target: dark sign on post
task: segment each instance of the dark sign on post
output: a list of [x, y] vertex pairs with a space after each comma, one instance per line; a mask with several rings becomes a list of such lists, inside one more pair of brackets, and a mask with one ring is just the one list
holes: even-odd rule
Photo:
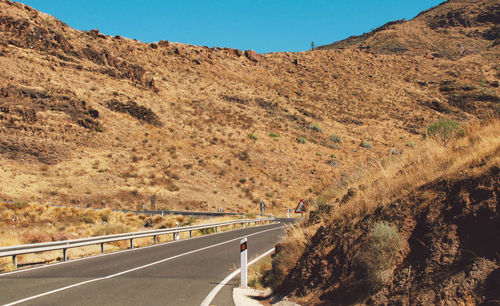
[[151, 210], [155, 210], [155, 205], [156, 195], [152, 195], [151, 198]]
[[261, 201], [260, 204], [260, 212], [264, 212], [265, 210], [266, 205], [265, 205], [264, 201]]

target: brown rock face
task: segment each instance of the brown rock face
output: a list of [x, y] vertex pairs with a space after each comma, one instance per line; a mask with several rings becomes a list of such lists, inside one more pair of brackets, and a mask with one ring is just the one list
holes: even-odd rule
[[255, 51], [251, 50], [246, 50], [244, 53], [247, 58], [251, 61], [255, 62], [259, 62], [259, 56]]
[[[387, 207], [379, 209], [359, 221], [328, 225], [319, 229], [306, 250], [281, 287], [282, 292], [299, 296], [306, 296], [319, 289], [322, 293], [316, 303], [327, 305], [344, 305], [361, 303], [374, 304], [430, 304], [472, 297], [476, 303], [498, 299], [500, 254], [500, 168], [494, 167], [479, 176], [438, 182], [424, 186], [408, 197], [400, 200]], [[381, 288], [374, 284], [363, 258], [366, 254], [366, 243], [370, 241], [370, 232], [374, 225], [382, 220], [393, 224], [398, 230], [401, 243], [396, 255], [393, 270], [377, 272], [391, 276]]]

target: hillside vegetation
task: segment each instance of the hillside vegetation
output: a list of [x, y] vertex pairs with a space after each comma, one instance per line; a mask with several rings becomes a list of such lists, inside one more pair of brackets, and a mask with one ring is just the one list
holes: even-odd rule
[[496, 121], [482, 126], [469, 126], [465, 137], [445, 143], [430, 139], [410, 156], [375, 165], [372, 169], [352, 176], [340, 186], [333, 186], [314, 202], [309, 217], [297, 228], [290, 230], [286, 240], [278, 246], [273, 259], [273, 268], [264, 280], [279, 293], [295, 296], [301, 303], [322, 305], [363, 303], [372, 304], [430, 304], [451, 303], [474, 304], [498, 298], [498, 283], [500, 235], [500, 132], [500, 122]]
[[[103, 208], [137, 208], [153, 194], [157, 194], [157, 208], [202, 210], [257, 211], [259, 201], [264, 199], [270, 212], [283, 213], [301, 198], [316, 198], [325, 188], [371, 163], [400, 155], [405, 156], [422, 145], [426, 127], [442, 119], [464, 122], [499, 117], [499, 46], [484, 36], [473, 36], [476, 50], [459, 57], [429, 56], [425, 53], [396, 54], [355, 49], [263, 54], [225, 48], [211, 48], [163, 41], [149, 44], [118, 36], [111, 37], [94, 30], [83, 32], [72, 29], [59, 20], [19, 3], [1, 0], [0, 5], [0, 179], [0, 198], [13, 201], [28, 201]], [[449, 35], [439, 28], [429, 28], [421, 36], [431, 35], [445, 39]], [[436, 45], [443, 52], [451, 52], [448, 45]], [[494, 24], [487, 18], [480, 25], [485, 28]]]

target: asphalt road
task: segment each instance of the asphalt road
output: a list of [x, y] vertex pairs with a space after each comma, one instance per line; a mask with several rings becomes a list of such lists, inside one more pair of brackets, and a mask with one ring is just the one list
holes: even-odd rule
[[[215, 286], [239, 266], [239, 240], [248, 236], [248, 256], [249, 260], [273, 248], [283, 231], [283, 224], [271, 224], [177, 241], [164, 244], [71, 261], [65, 263], [50, 265], [39, 268], [25, 270], [10, 274], [0, 274], [0, 304], [19, 303], [25, 305], [199, 305]], [[233, 280], [218, 293], [211, 305], [233, 305], [231, 288], [237, 284], [237, 280]]]

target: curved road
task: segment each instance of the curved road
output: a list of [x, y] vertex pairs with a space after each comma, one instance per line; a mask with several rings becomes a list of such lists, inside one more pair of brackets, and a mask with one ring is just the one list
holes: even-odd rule
[[[82, 259], [4, 274], [0, 274], [0, 304], [5, 305], [169, 305], [199, 305], [215, 286], [239, 266], [239, 240], [248, 236], [248, 256], [249, 260], [273, 248], [283, 232], [283, 223], [273, 224], [246, 228], [141, 248]], [[232, 288], [239, 282], [234, 279], [224, 287], [214, 299], [211, 305], [234, 305], [232, 301]]]

